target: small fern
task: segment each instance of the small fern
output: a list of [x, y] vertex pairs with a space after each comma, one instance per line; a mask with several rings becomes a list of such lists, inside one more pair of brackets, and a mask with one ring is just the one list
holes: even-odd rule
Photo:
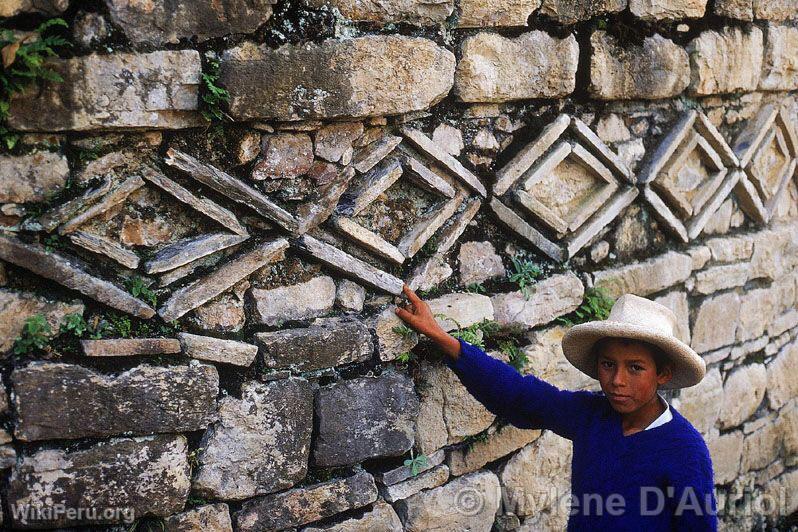
[[531, 286], [535, 284], [542, 273], [541, 267], [531, 261], [518, 259], [516, 256], [511, 257], [513, 265], [515, 271], [508, 276], [510, 281], [516, 283], [526, 299], [530, 298], [531, 294], [530, 290]]
[[565, 316], [558, 317], [556, 322], [569, 326], [595, 320], [603, 320], [607, 318], [614, 304], [614, 299], [603, 288], [591, 287], [586, 290], [582, 304], [573, 312]]
[[201, 112], [204, 119], [209, 122], [218, 122], [230, 117], [222, 110], [222, 106], [229, 103], [230, 95], [228, 91], [216, 84], [220, 76], [220, 61], [215, 58], [209, 58], [207, 64], [208, 64], [207, 71], [202, 73], [201, 77], [202, 81], [202, 100], [204, 103], [204, 108]]
[[48, 335], [52, 332], [49, 324], [43, 315], [37, 314], [29, 317], [25, 320], [21, 334], [15, 341], [13, 347], [13, 353], [16, 355], [21, 355], [44, 349], [48, 342]]
[[501, 352], [508, 356], [509, 360], [509, 364], [515, 368], [520, 373], [522, 372], [528, 362], [528, 358], [525, 351], [518, 346], [515, 340], [505, 340], [500, 342], [499, 343], [499, 348]]

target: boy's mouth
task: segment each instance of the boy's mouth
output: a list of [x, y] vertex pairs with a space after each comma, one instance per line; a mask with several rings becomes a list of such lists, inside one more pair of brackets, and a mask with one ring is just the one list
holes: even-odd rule
[[611, 393], [608, 395], [612, 400], [622, 402], [628, 400], [630, 396]]

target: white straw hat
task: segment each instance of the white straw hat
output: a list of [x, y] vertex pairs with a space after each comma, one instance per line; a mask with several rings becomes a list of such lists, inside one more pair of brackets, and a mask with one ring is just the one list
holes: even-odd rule
[[692, 348], [675, 337], [677, 319], [673, 312], [663, 305], [642, 297], [626, 293], [617, 299], [607, 319], [578, 324], [567, 331], [562, 340], [563, 353], [568, 361], [577, 368], [594, 379], [598, 379], [596, 364], [592, 351], [593, 345], [602, 337], [618, 337], [642, 340], [656, 345], [662, 349], [672, 362], [673, 378], [658, 388], [669, 389], [690, 387], [700, 382], [706, 373], [706, 363]]

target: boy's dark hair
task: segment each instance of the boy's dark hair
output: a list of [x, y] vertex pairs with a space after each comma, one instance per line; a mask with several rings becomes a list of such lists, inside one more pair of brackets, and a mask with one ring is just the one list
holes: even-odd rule
[[661, 373], [663, 369], [671, 363], [669, 358], [665, 352], [658, 346], [652, 343], [642, 340], [623, 337], [603, 337], [594, 344], [591, 351], [597, 364], [598, 355], [602, 353], [607, 343], [613, 340], [617, 341], [626, 346], [631, 345], [636, 343], [644, 345], [652, 355], [655, 365], [657, 374]]

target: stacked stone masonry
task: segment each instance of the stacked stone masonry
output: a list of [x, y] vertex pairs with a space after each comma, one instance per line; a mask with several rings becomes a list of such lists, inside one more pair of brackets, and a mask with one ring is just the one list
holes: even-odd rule
[[[66, 19], [55, 31], [72, 43], [46, 64], [62, 80], [36, 83], [11, 97], [0, 154], [0, 518], [10, 529], [142, 526], [173, 531], [534, 530], [565, 529], [572, 443], [547, 430], [523, 430], [507, 424], [471, 397], [429, 342], [405, 327], [393, 311], [405, 282], [427, 300], [441, 326], [561, 388], [599, 390], [598, 384], [565, 362], [560, 345], [568, 323], [597, 287], [613, 298], [632, 292], [669, 306], [678, 319], [677, 335], [705, 359], [708, 373], [700, 384], [664, 395], [703, 435], [711, 451], [720, 523], [730, 530], [785, 526], [798, 512], [798, 6], [788, 0], [390, 0], [386, 2], [253, 0], [138, 2], [127, 0], [8, 0], [0, 3], [0, 26], [26, 42], [29, 30], [53, 16]], [[96, 513], [23, 513], [55, 506], [97, 509]], [[229, 93], [217, 110], [208, 96], [215, 86]]]

